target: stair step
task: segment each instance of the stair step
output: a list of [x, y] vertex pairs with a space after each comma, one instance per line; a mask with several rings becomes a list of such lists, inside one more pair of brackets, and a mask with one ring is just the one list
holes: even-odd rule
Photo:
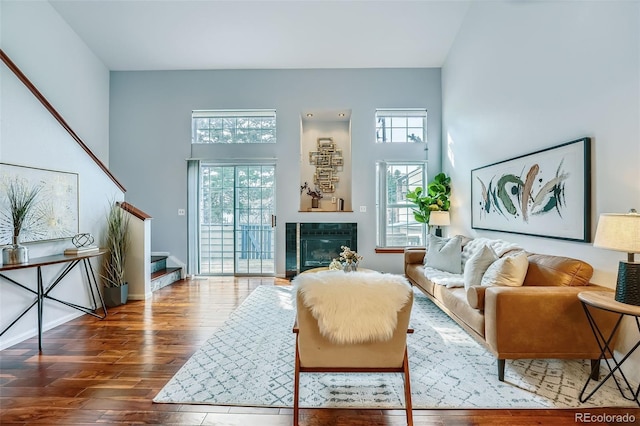
[[151, 279], [152, 281], [162, 277], [166, 275], [168, 275], [176, 271], [180, 271], [182, 269], [178, 267], [172, 267], [170, 268], [166, 268], [156, 271], [151, 274]]
[[169, 285], [181, 279], [181, 268], [175, 267], [170, 268], [166, 268], [162, 270], [154, 272], [151, 276], [151, 290], [152, 292]]
[[151, 256], [151, 273], [153, 274], [159, 271], [166, 269], [166, 262], [168, 258], [168, 256]]

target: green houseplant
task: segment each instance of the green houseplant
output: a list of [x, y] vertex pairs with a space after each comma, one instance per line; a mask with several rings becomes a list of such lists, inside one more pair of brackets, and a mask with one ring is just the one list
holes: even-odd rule
[[117, 203], [113, 203], [107, 214], [106, 223], [106, 228], [104, 236], [104, 248], [108, 250], [103, 259], [103, 275], [105, 303], [110, 307], [117, 306], [126, 303], [128, 296], [128, 285], [125, 279], [125, 269], [126, 257], [129, 245], [129, 214]]
[[432, 211], [449, 211], [450, 205], [451, 183], [451, 178], [444, 173], [439, 173], [434, 178], [427, 186], [426, 192], [424, 192], [422, 187], [417, 187], [414, 191], [408, 192], [406, 196], [407, 200], [416, 205], [416, 208], [412, 211], [417, 222], [428, 224], [430, 215]]

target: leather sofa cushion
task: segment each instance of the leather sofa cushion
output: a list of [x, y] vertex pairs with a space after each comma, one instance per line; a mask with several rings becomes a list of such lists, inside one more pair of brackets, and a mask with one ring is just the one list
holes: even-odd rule
[[588, 285], [593, 274], [593, 267], [587, 263], [576, 259], [558, 256], [537, 254], [533, 254], [528, 257], [529, 261], [529, 265], [523, 286], [584, 286]]
[[[459, 288], [445, 289], [441, 286], [436, 286], [443, 290], [436, 296], [446, 308], [450, 310], [452, 314], [456, 316], [465, 324], [478, 334], [484, 338], [485, 334], [485, 317], [482, 311], [472, 308], [467, 301], [466, 292], [464, 288]], [[438, 289], [433, 290], [438, 294]]]

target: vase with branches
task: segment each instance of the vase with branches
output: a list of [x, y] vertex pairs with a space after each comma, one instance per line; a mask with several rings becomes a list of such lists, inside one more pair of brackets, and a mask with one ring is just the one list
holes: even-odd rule
[[35, 209], [37, 202], [37, 197], [43, 186], [37, 185], [30, 185], [23, 179], [16, 177], [6, 182], [6, 194], [7, 208], [2, 211], [2, 219], [4, 233], [10, 233], [12, 245], [3, 248], [3, 264], [9, 264], [24, 263], [28, 261], [28, 249], [20, 244], [20, 236], [24, 229], [32, 225], [37, 222], [37, 217]]
[[305, 184], [300, 186], [300, 191], [301, 195], [306, 189], [306, 194], [310, 196], [312, 199], [312, 208], [318, 208], [319, 202], [319, 200], [323, 198], [323, 196], [322, 192], [317, 186], [313, 189], [312, 190], [307, 181], [303, 183]]

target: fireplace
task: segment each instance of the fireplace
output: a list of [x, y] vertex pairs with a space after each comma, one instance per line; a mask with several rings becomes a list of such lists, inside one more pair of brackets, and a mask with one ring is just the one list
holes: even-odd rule
[[309, 269], [328, 266], [334, 258], [338, 258], [341, 251], [341, 246], [347, 246], [357, 252], [357, 223], [286, 223], [286, 276], [292, 276]]

